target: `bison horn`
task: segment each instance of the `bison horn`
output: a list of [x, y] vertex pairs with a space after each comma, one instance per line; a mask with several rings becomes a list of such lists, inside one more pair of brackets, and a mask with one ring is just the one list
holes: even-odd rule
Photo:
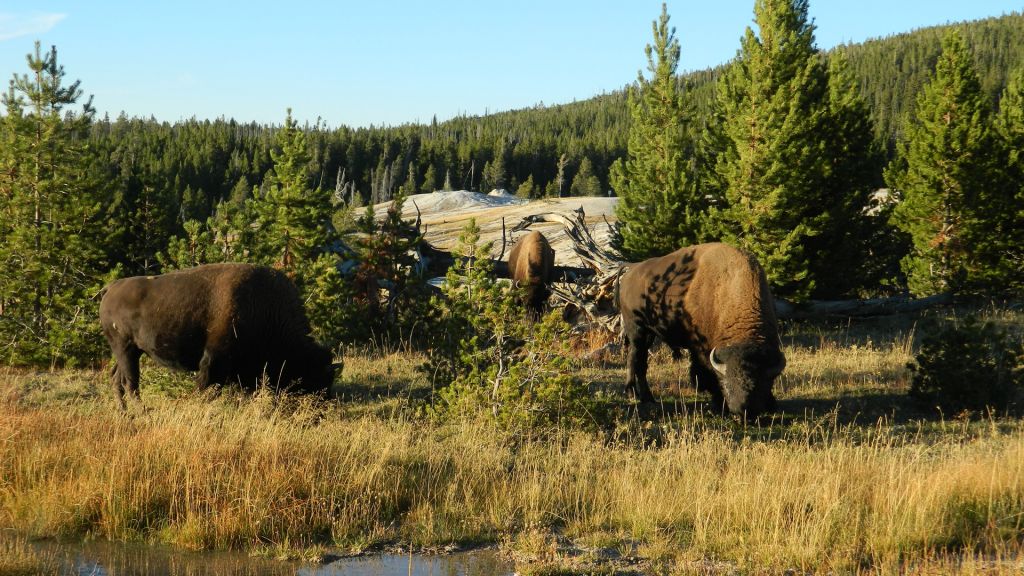
[[721, 362], [716, 358], [716, 354], [717, 348], [713, 348], [709, 355], [709, 359], [711, 364], [715, 371], [724, 376], [726, 375], [727, 371], [727, 365]]

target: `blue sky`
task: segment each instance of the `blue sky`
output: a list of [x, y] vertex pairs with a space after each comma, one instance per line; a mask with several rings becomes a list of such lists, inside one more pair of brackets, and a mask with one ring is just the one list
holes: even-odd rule
[[[328, 127], [402, 124], [528, 107], [572, 102], [623, 88], [646, 66], [644, 46], [652, 41], [651, 24], [660, 14], [661, 0], [519, 0], [512, 2], [469, 0], [396, 1], [388, 0], [262, 2], [258, 1], [108, 1], [4, 0], [0, 5], [0, 72], [5, 80], [27, 71], [24, 58], [38, 38], [45, 49], [54, 44], [69, 79], [79, 79], [101, 114], [153, 117], [171, 122], [190, 117], [281, 123], [289, 106], [300, 123], [321, 118]], [[816, 24], [817, 45], [823, 49], [933, 25], [1024, 11], [1024, 0], [810, 0], [810, 14]], [[744, 28], [752, 25], [754, 0], [675, 0], [667, 7], [682, 47], [681, 71], [707, 68], [735, 57]]]

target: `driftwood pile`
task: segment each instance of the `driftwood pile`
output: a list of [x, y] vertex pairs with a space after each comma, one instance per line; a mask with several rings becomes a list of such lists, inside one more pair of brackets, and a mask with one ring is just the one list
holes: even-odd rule
[[628, 263], [618, 252], [598, 244], [585, 221], [585, 214], [582, 207], [567, 215], [556, 213], [542, 213], [526, 217], [512, 229], [513, 233], [525, 229], [534, 223], [545, 222], [561, 223], [567, 236], [572, 240], [574, 253], [580, 258], [583, 266], [573, 270], [581, 270], [586, 272], [573, 275], [562, 274], [563, 267], [555, 267], [554, 277], [562, 279], [551, 286], [552, 296], [571, 310], [582, 314], [590, 323], [599, 325], [615, 333], [619, 331], [619, 316], [615, 301], [615, 285], [619, 275]]

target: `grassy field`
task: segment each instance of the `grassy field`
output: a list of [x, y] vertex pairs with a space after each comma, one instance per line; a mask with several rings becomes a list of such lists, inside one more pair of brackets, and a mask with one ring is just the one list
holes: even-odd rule
[[[533, 433], [495, 429], [485, 419], [443, 424], [421, 417], [417, 408], [430, 397], [429, 383], [414, 369], [424, 358], [412, 353], [349, 352], [336, 401], [283, 397], [271, 393], [204, 395], [193, 394], [188, 377], [146, 364], [143, 374], [143, 408], [117, 413], [105, 373], [86, 371], [30, 371], [0, 368], [0, 530], [15, 530], [21, 539], [60, 536], [142, 540], [196, 549], [237, 548], [270, 555], [315, 558], [329, 549], [355, 553], [401, 544], [429, 550], [496, 542], [527, 572], [544, 574], [631, 571], [662, 574], [721, 573], [917, 573], [1018, 574], [1024, 567], [1024, 420], [1002, 416], [941, 415], [908, 399], [908, 363], [927, 317], [899, 317], [860, 323], [787, 325], [784, 339], [789, 365], [777, 386], [781, 412], [749, 424], [707, 414], [703, 397], [686, 387], [686, 362], [673, 363], [663, 349], [652, 360], [651, 380], [662, 403], [638, 410], [622, 397], [616, 418], [596, 432], [562, 429]], [[622, 358], [614, 357], [581, 363], [581, 372], [597, 393], [621, 397]], [[0, 575], [31, 573], [31, 549], [20, 539], [7, 546], [14, 561], [0, 561]], [[1024, 325], [1024, 314], [991, 308], [986, 315], [1008, 325]]]

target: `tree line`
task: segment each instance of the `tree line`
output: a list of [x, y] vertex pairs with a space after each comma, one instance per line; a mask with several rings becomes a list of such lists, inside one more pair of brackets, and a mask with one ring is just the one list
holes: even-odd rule
[[[154, 273], [203, 262], [243, 258], [290, 269], [310, 303], [314, 323], [327, 341], [346, 338], [346, 318], [372, 307], [393, 327], [416, 298], [399, 271], [411, 269], [403, 250], [415, 242], [414, 233], [393, 212], [382, 222], [354, 216], [352, 207], [434, 190], [507, 188], [525, 197], [620, 194], [623, 249], [636, 258], [688, 243], [720, 238], [746, 247], [763, 262], [780, 294], [797, 299], [910, 288], [915, 292], [1006, 284], [1019, 262], [1019, 106], [1020, 79], [1012, 74], [1024, 60], [1024, 17], [1017, 14], [970, 23], [926, 29], [822, 53], [815, 47], [804, 1], [756, 0], [759, 33], [747, 30], [737, 59], [714, 69], [677, 75], [678, 48], [665, 13], [654, 23], [649, 72], [625, 90], [574, 103], [419, 124], [361, 128], [296, 125], [289, 112], [282, 125], [268, 126], [223, 119], [171, 122], [125, 117], [99, 119], [79, 82], [67, 83], [55, 49], [28, 54], [28, 73], [15, 73], [3, 98], [0, 144], [0, 357], [15, 363], [75, 362], [101, 356], [90, 311], [100, 287], [113, 276]], [[921, 111], [931, 106], [942, 119], [937, 87], [964, 84], [977, 108], [964, 137], [974, 148], [962, 158], [958, 187], [940, 190], [948, 219], [933, 217], [935, 186], [926, 159], [936, 151], [921, 142], [950, 140]], [[370, 277], [389, 282], [396, 300], [376, 303], [364, 283]], [[870, 193], [887, 184], [903, 202], [872, 207]], [[977, 197], [972, 191], [997, 176], [999, 186]], [[337, 306], [337, 294], [355, 294], [350, 307]], [[666, 126], [667, 149], [651, 138]], [[743, 132], [753, 122], [771, 139]], [[982, 155], [992, 171], [971, 165]], [[653, 150], [672, 152], [658, 159]]]

